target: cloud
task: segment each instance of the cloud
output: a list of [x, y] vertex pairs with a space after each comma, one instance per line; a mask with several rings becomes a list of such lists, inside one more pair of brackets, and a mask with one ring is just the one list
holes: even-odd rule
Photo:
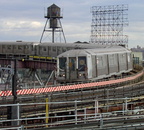
[[21, 20], [23, 21], [19, 20], [15, 20], [17, 19], [11, 20], [7, 20], [9, 19], [5, 20], [0, 20], [1, 25], [0, 23], [0, 29], [2, 29], [4, 31], [9, 30], [10, 31], [14, 29], [23, 29], [21, 30], [26, 29], [32, 30], [33, 29], [38, 29], [42, 27], [43, 25], [41, 22], [37, 21], [31, 21]]
[[144, 25], [143, 27], [144, 22], [142, 21], [134, 21], [136, 22], [131, 22], [129, 25], [128, 30], [132, 32], [135, 32], [140, 33], [144, 32]]
[[3, 40], [17, 40], [17, 39], [30, 41], [29, 40], [39, 41], [41, 35], [45, 24], [46, 20], [44, 17], [44, 7], [45, 9], [45, 15], [47, 12], [47, 7], [53, 4], [54, 3], [60, 7], [62, 12], [63, 18], [61, 21], [67, 41], [70, 42], [79, 41], [77, 40], [84, 41], [89, 41], [91, 32], [91, 25], [92, 15], [90, 12], [90, 8], [93, 6], [100, 6], [128, 4], [129, 6], [128, 15], [129, 22], [129, 26], [125, 28], [124, 29], [124, 34], [128, 35], [129, 37], [129, 43], [130, 45], [134, 45], [140, 43], [144, 44], [143, 43], [144, 39], [144, 33], [143, 35], [144, 30], [143, 23], [144, 19], [143, 15], [144, 7], [144, 1], [140, 0], [126, 0], [128, 1], [120, 0], [89, 0], [91, 1], [85, 0], [72, 1], [64, 0], [10, 0], [12, 1], [6, 0], [1, 0], [0, 3], [0, 17], [1, 15], [0, 24], [0, 39]]
[[89, 41], [90, 37], [91, 30], [91, 26], [89, 22], [84, 22], [82, 23], [70, 23], [64, 24], [63, 28], [66, 35], [66, 39], [71, 42], [80, 41]]
[[1, 18], [0, 23], [1, 23], [0, 26], [0, 37], [1, 41], [8, 41], [15, 40], [13, 41], [19, 40], [23, 40], [27, 41], [31, 40], [35, 41], [39, 41], [40, 37], [41, 33], [42, 35], [42, 30], [44, 26], [42, 22], [29, 20], [25, 20], [9, 19], [4, 19], [2, 20]]

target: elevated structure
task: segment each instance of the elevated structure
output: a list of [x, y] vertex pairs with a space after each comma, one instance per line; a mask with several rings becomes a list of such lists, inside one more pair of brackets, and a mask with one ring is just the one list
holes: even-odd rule
[[128, 25], [128, 15], [127, 13], [128, 9], [128, 5], [112, 5], [108, 6], [93, 6], [91, 10], [92, 16], [91, 33], [91, 43], [102, 44], [123, 44], [128, 43], [128, 37], [127, 35], [123, 35], [123, 27]]
[[[47, 19], [44, 27], [40, 41], [40, 44], [44, 38], [43, 37], [46, 31], [47, 32], [52, 32], [52, 42], [54, 43], [56, 38], [55, 35], [56, 31], [57, 32], [59, 33], [58, 37], [60, 41], [59, 41], [60, 43], [62, 39], [61, 38], [61, 32], [63, 35], [63, 39], [65, 43], [66, 41], [62, 26], [60, 19], [64, 17], [61, 16], [61, 13], [60, 8], [56, 5], [55, 4], [51, 5], [51, 6], [47, 8], [47, 15], [44, 17]], [[48, 24], [48, 20], [49, 22], [49, 27]]]

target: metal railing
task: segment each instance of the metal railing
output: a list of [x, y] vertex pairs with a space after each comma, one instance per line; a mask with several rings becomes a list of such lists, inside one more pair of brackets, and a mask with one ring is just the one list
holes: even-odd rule
[[[0, 110], [5, 111], [6, 111], [6, 114], [2, 115], [0, 115], [0, 129], [16, 129], [20, 130], [22, 129], [43, 128], [50, 128], [54, 127], [70, 125], [75, 124], [75, 125], [84, 124], [95, 123], [95, 127], [100, 128], [105, 128], [107, 124], [113, 123], [114, 124], [118, 124], [119, 122], [124, 124], [128, 119], [133, 121], [129, 124], [133, 126], [135, 120], [139, 119], [143, 120], [144, 118], [144, 108], [141, 107], [141, 108], [136, 105], [134, 105], [139, 103], [137, 100], [143, 99], [144, 97], [139, 97], [137, 98], [122, 98], [114, 99], [92, 100], [79, 101], [59, 102], [48, 102], [48, 100], [46, 97], [46, 102], [35, 103], [31, 103], [19, 104], [21, 103], [13, 104], [6, 104], [0, 105]], [[61, 105], [63, 104], [71, 104], [72, 106], [70, 110], [57, 109], [57, 111], [51, 111], [51, 107], [54, 105]], [[24, 109], [29, 109], [27, 108], [32, 107], [34, 108], [37, 106], [41, 106], [45, 107], [45, 110], [30, 111], [24, 112]], [[81, 106], [82, 103], [92, 103], [92, 106], [87, 108], [88, 107]], [[141, 125], [142, 121], [138, 121], [137, 124]], [[7, 111], [10, 106], [10, 112]], [[127, 107], [130, 106], [131, 104], [131, 107]]]

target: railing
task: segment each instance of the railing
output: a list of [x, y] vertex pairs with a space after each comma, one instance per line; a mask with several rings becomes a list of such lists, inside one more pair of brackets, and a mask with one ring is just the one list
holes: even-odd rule
[[[21, 103], [13, 104], [6, 104], [0, 105], [0, 110], [2, 111], [6, 111], [4, 115], [0, 115], [0, 128], [1, 130], [10, 129], [17, 129], [21, 130], [21, 129], [42, 128], [49, 128], [68, 125], [77, 125], [82, 124], [87, 125], [90, 123], [94, 123], [96, 128], [105, 128], [107, 123], [113, 123], [113, 125], [119, 123], [125, 123], [129, 119], [132, 121], [131, 125], [132, 125], [136, 124], [132, 122], [138, 119], [142, 119], [139, 121], [137, 121], [137, 126], [141, 125], [142, 122], [141, 122], [144, 118], [144, 108], [140, 107], [138, 109], [138, 103], [139, 105], [138, 99], [140, 100], [144, 99], [144, 97], [140, 97], [136, 98], [126, 98], [95, 100], [76, 101], [62, 102], [48, 102], [48, 100], [46, 97], [46, 102], [37, 103], [33, 103], [19, 104]], [[70, 104], [74, 107], [72, 107], [68, 110], [64, 110], [59, 108], [58, 107], [56, 111], [51, 111], [51, 108], [55, 105], [59, 106], [63, 104]], [[87, 108], [87, 107], [82, 106], [83, 102], [84, 103], [86, 104], [91, 102], [92, 106]], [[45, 110], [36, 110], [35, 107], [38, 106], [43, 106]], [[24, 110], [29, 108], [32, 107], [34, 111], [30, 111], [24, 112]]]

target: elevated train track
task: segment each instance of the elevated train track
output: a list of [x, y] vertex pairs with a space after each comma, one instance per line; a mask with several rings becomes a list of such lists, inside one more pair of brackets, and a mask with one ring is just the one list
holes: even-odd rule
[[[17, 95], [22, 95], [33, 94], [48, 93], [52, 93], [58, 91], [58, 92], [62, 91], [73, 90], [86, 88], [97, 87], [105, 86], [114, 85], [127, 82], [129, 81], [133, 81], [139, 78], [140, 77], [142, 77], [144, 73], [143, 70], [141, 72], [133, 76], [128, 77], [114, 80], [103, 81], [99, 82], [95, 82], [85, 83], [70, 85], [54, 86], [50, 87], [48, 86], [44, 88], [27, 89], [17, 90]], [[10, 90], [6, 91], [0, 91], [0, 96], [10, 96], [12, 95], [12, 91]]]
[[21, 68], [25, 68], [26, 70], [26, 68], [31, 69], [43, 69], [52, 70], [50, 71], [54, 70], [54, 66], [56, 65], [56, 59], [55, 59], [51, 57], [50, 56], [48, 60], [46, 57], [42, 59], [41, 58], [33, 59], [19, 58], [21, 57], [15, 58], [15, 57], [13, 58], [0, 58], [0, 63], [1, 67], [11, 66], [12, 68], [13, 62], [15, 59], [17, 63], [17, 69]]
[[[51, 103], [52, 102], [59, 102], [63, 101], [68, 103], [62, 104], [56, 104], [50, 105], [50, 108], [49, 113], [51, 116], [54, 115], [59, 115], [64, 116], [65, 112], [64, 111], [70, 112], [70, 113], [75, 111], [74, 105], [69, 104], [67, 101], [81, 100], [83, 101], [87, 99], [89, 100], [93, 100], [97, 98], [98, 100], [102, 100], [105, 99], [105, 101], [99, 102], [99, 106], [104, 106], [111, 105], [110, 109], [118, 109], [118, 108], [122, 109], [123, 108], [118, 106], [118, 105], [122, 104], [124, 101], [120, 102], [116, 101], [107, 101], [106, 99], [114, 98], [113, 99], [124, 97], [128, 97], [127, 103], [134, 104], [131, 106], [142, 106], [143, 108], [144, 96], [143, 98], [144, 92], [143, 94], [144, 85], [143, 81], [139, 82], [138, 81], [143, 79], [143, 71], [141, 71], [141, 72], [133, 76], [115, 80], [107, 81], [101, 81], [93, 83], [82, 84], [72, 85], [68, 85], [67, 90], [64, 85], [63, 87], [57, 86], [58, 88], [53, 87], [49, 87], [49, 90], [50, 91], [41, 91], [48, 89], [48, 88], [38, 88], [42, 90], [40, 91], [34, 92], [33, 89], [30, 91], [25, 91], [25, 94], [19, 95], [18, 96], [18, 102], [24, 103], [39, 102], [44, 101], [44, 99], [48, 97]], [[25, 106], [21, 108], [21, 116], [25, 118], [28, 114], [31, 119], [37, 113], [39, 117], [44, 116], [45, 114], [45, 105], [40, 104], [38, 105]], [[93, 102], [88, 101], [90, 102], [84, 103], [85, 102], [80, 103], [77, 107], [77, 111], [82, 110], [80, 109], [85, 108], [89, 109], [87, 111], [88, 113], [93, 111], [94, 114], [95, 110], [91, 108], [95, 107], [94, 106]], [[11, 97], [11, 93], [9, 90], [9, 94], [5, 95], [1, 95], [1, 103], [4, 103], [3, 98], [7, 98], [7, 103], [13, 102], [12, 101]], [[4, 115], [0, 118], [2, 118], [6, 117], [7, 112], [7, 108], [3, 108], [1, 115]], [[103, 109], [103, 113], [105, 111], [106, 113], [107, 109]], [[129, 85], [125, 85], [129, 82], [132, 83]], [[55, 121], [57, 116], [54, 117], [51, 121], [54, 119]], [[27, 128], [30, 128], [28, 124]], [[72, 89], [71, 87], [75, 87], [74, 86], [76, 87]], [[114, 105], [116, 104], [117, 108]], [[127, 82], [126, 84], [123, 82]], [[42, 120], [44, 119], [39, 119]]]
[[[59, 86], [43, 88], [29, 89], [17, 90], [18, 100], [18, 102], [31, 102], [31, 100], [37, 101], [40, 102], [39, 99], [41, 100], [42, 99], [45, 97], [49, 97], [49, 100], [53, 102], [67, 101], [82, 100], [88, 99], [92, 99], [99, 98], [97, 99], [115, 98], [119, 98], [128, 97], [130, 98], [144, 95], [143, 90], [144, 88], [143, 83], [144, 85], [143, 81], [142, 81], [138, 83], [133, 83], [136, 82], [137, 82], [143, 78], [143, 71], [138, 74], [134, 76], [131, 77], [132, 81], [130, 79], [129, 81], [125, 79], [126, 78], [121, 79], [117, 79], [114, 83], [113, 80], [109, 81], [105, 81], [90, 83], [73, 85], [63, 86]], [[7, 103], [11, 103], [13, 99], [11, 98], [12, 92], [10, 91], [1, 91], [0, 94], [2, 103], [6, 102]], [[124, 87], [124, 83], [125, 81], [126, 83], [125, 84], [128, 84], [128, 82], [131, 84], [129, 85], [125, 85]], [[124, 81], [124, 82], [121, 82], [119, 81]], [[112, 83], [113, 81], [113, 85]]]
[[[134, 75], [129, 76], [118, 79], [113, 79], [105, 81], [101, 81], [101, 80], [93, 82], [87, 82], [75, 84], [67, 84], [52, 86], [46, 85], [48, 86], [42, 86], [41, 88], [25, 89], [19, 89], [16, 91], [17, 95], [17, 102], [24, 103], [41, 102], [41, 100], [43, 100], [48, 97], [51, 103], [52, 102], [70, 101], [79, 100], [83, 101], [86, 100], [103, 99], [105, 100], [98, 103], [101, 106], [120, 104], [124, 103], [122, 102], [116, 102], [114, 101], [112, 102], [104, 99], [116, 98], [126, 98], [124, 97], [133, 98], [130, 100], [126, 102], [130, 102], [137, 106], [143, 106], [143, 102], [144, 98], [143, 99], [144, 92], [143, 94], [144, 87], [142, 82], [135, 84], [137, 83], [134, 83], [139, 81], [143, 78], [144, 72], [143, 70], [138, 73]], [[30, 68], [34, 69], [45, 68], [49, 70], [54, 70], [55, 62], [56, 64], [56, 59], [41, 56], [29, 55], [29, 56], [25, 58], [26, 57], [16, 58], [18, 57], [16, 56], [12, 58], [16, 59], [17, 58], [17, 67], [20, 68]], [[33, 117], [36, 112], [39, 116], [44, 116], [45, 110], [45, 104], [39, 104], [37, 105], [33, 104], [29, 106], [24, 105], [21, 109], [21, 116], [23, 117], [29, 115], [29, 117]], [[57, 115], [59, 114], [63, 116], [65, 112], [63, 111], [72, 112], [72, 113], [76, 112], [74, 105], [72, 105], [68, 103], [64, 104], [54, 104], [50, 106], [50, 110], [49, 111], [50, 115]], [[11, 89], [6, 91], [0, 91], [0, 99], [2, 104], [5, 104], [12, 103], [13, 99], [12, 97], [12, 93]], [[90, 109], [93, 108], [95, 104], [90, 101], [86, 103], [82, 102], [77, 106], [77, 110], [80, 110], [82, 108]], [[0, 64], [1, 62], [2, 66], [6, 65], [13, 64], [13, 59], [6, 59], [9, 57], [4, 57], [0, 59]], [[2, 116], [0, 117], [6, 119], [7, 115], [8, 108], [4, 106], [3, 111], [0, 112]], [[125, 86], [123, 85], [128, 84], [131, 83], [130, 85]], [[17, 49], [25, 47], [23, 46], [17, 48]], [[50, 49], [48, 45], [46, 49]], [[43, 49], [43, 53], [45, 56], [45, 52]], [[139, 103], [135, 104], [134, 103], [135, 101]], [[57, 118], [53, 116], [54, 120]], [[59, 50], [57, 46], [57, 51]], [[137, 98], [139, 96], [140, 100]], [[114, 106], [111, 106], [111, 110], [112, 108]], [[51, 121], [53, 122], [53, 118]], [[105, 111], [105, 109], [102, 110]], [[39, 46], [34, 46], [37, 47]]]

